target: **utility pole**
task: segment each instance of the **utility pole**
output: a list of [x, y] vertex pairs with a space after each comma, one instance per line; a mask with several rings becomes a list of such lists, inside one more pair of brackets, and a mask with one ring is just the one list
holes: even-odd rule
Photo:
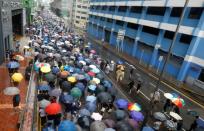
[[153, 95], [153, 96], [150, 101], [150, 108], [148, 108], [148, 110], [146, 112], [146, 116], [142, 124], [141, 129], [145, 126], [150, 116], [150, 112], [152, 108], [153, 110], [154, 104], [153, 102], [156, 91], [158, 91], [160, 85], [162, 80], [162, 77], [164, 73], [166, 67], [170, 58], [171, 54], [172, 51], [175, 43], [178, 32], [181, 24], [183, 20], [184, 15], [186, 11], [187, 6], [189, 2], [189, 0], [186, 0], [184, 5], [184, 9], [182, 11], [178, 24], [176, 27], [175, 33], [174, 34], [173, 39], [169, 48], [167, 56], [164, 62], [164, 66], [163, 66], [157, 82], [156, 85]]

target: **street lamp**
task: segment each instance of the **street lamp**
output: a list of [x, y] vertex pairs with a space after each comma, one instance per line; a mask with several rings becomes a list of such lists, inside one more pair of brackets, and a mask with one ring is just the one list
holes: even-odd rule
[[164, 74], [165, 69], [170, 58], [172, 50], [173, 50], [173, 47], [176, 41], [176, 38], [181, 24], [183, 20], [184, 14], [186, 10], [187, 6], [189, 2], [189, 0], [186, 0], [184, 5], [184, 9], [182, 11], [178, 24], [176, 27], [175, 33], [174, 34], [173, 39], [170, 45], [166, 59], [164, 61], [164, 66], [162, 68], [161, 72], [159, 76], [159, 78], [156, 84], [156, 88], [155, 89], [152, 97], [150, 101], [150, 106], [151, 104], [150, 109], [149, 107], [146, 113], [146, 116], [142, 124], [141, 128], [143, 128], [146, 124], [149, 118], [150, 112], [152, 108], [153, 110], [154, 105], [153, 101], [154, 99], [155, 93], [158, 91], [160, 83], [161, 83], [163, 74]]

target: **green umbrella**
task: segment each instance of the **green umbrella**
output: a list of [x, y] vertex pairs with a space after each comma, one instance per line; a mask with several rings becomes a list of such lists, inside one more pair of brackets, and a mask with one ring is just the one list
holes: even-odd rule
[[56, 78], [56, 76], [54, 74], [50, 73], [49, 73], [45, 75], [46, 81], [51, 82], [55, 80]]
[[71, 95], [75, 98], [80, 98], [82, 95], [82, 93], [80, 89], [75, 87], [75, 89], [74, 87], [71, 91]]

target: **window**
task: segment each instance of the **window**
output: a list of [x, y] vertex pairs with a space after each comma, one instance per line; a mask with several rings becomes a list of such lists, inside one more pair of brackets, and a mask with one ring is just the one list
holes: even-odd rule
[[116, 6], [115, 8], [115, 6], [110, 6], [109, 9], [109, 11], [115, 11]]
[[106, 10], [108, 8], [106, 6], [102, 6], [101, 10]]
[[192, 36], [184, 34], [182, 34], [179, 41], [183, 43], [190, 44], [191, 40], [192, 40]]
[[107, 22], [112, 23], [113, 23], [113, 19], [107, 18]]
[[142, 8], [144, 7], [140, 7], [136, 6], [135, 7], [131, 7], [130, 12], [133, 13], [142, 13]]
[[139, 26], [138, 24], [128, 23], [127, 26], [129, 28], [137, 30]]
[[145, 26], [144, 25], [142, 31], [148, 33], [155, 35], [158, 35], [159, 33], [159, 29]]
[[76, 21], [76, 23], [79, 23], [79, 21]]
[[76, 18], [80, 18], [80, 16], [76, 16]]
[[127, 6], [121, 6], [118, 8], [118, 12], [126, 12], [127, 8]]
[[164, 38], [171, 39], [173, 39], [175, 32], [169, 31], [165, 31]]
[[124, 22], [119, 20], [116, 20], [116, 24], [122, 26], [123, 26]]
[[164, 7], [149, 7], [147, 11], [147, 14], [156, 15], [158, 15], [163, 16], [165, 13], [166, 8]]
[[181, 7], [174, 7], [171, 12], [171, 15], [169, 16], [174, 17], [180, 17], [182, 13], [183, 8]]
[[134, 39], [126, 36], [125, 35], [124, 40], [129, 43], [134, 43]]
[[100, 19], [101, 21], [105, 21], [105, 17], [101, 17]]
[[87, 9], [87, 6], [82, 6], [82, 8]]
[[80, 18], [85, 20], [86, 18], [87, 17], [82, 17]]
[[81, 5], [77, 5], [78, 8], [81, 8]]
[[198, 8], [197, 7], [195, 8], [191, 8], [188, 18], [195, 19], [200, 19], [201, 14], [202, 16], [203, 8], [202, 7]]

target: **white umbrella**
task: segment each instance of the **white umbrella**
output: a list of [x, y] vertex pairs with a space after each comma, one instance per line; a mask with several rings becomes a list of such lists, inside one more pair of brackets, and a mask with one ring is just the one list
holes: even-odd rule
[[168, 128], [172, 130], [175, 130], [176, 126], [176, 123], [170, 120], [166, 120], [164, 123], [167, 127]]
[[172, 98], [173, 100], [173, 95], [170, 93], [164, 93], [164, 97], [166, 97], [166, 98], [171, 100]]
[[182, 117], [176, 113], [174, 112], [170, 112], [170, 116], [177, 120], [182, 120]]
[[162, 121], [163, 121], [167, 120], [166, 116], [162, 113], [160, 112], [155, 112], [153, 115], [155, 119]]
[[98, 68], [94, 65], [89, 65], [89, 67], [93, 69], [96, 68]]
[[41, 46], [39, 44], [35, 42], [33, 45], [37, 47]]
[[56, 42], [54, 41], [56, 40], [51, 40], [52, 43]]
[[81, 65], [86, 65], [86, 62], [84, 61], [79, 61], [79, 63], [83, 64]]
[[25, 49], [29, 49], [31, 47], [27, 46], [24, 46]]
[[44, 99], [39, 102], [39, 106], [42, 108], [44, 108], [52, 102], [49, 101]]
[[62, 50], [62, 53], [66, 53], [67, 51], [66, 50]]
[[16, 87], [8, 87], [3, 90], [3, 91], [5, 95], [15, 95], [20, 93], [20, 90]]
[[91, 116], [91, 118], [92, 118], [97, 121], [98, 119], [99, 121], [102, 120], [102, 115], [99, 113], [93, 112]]

